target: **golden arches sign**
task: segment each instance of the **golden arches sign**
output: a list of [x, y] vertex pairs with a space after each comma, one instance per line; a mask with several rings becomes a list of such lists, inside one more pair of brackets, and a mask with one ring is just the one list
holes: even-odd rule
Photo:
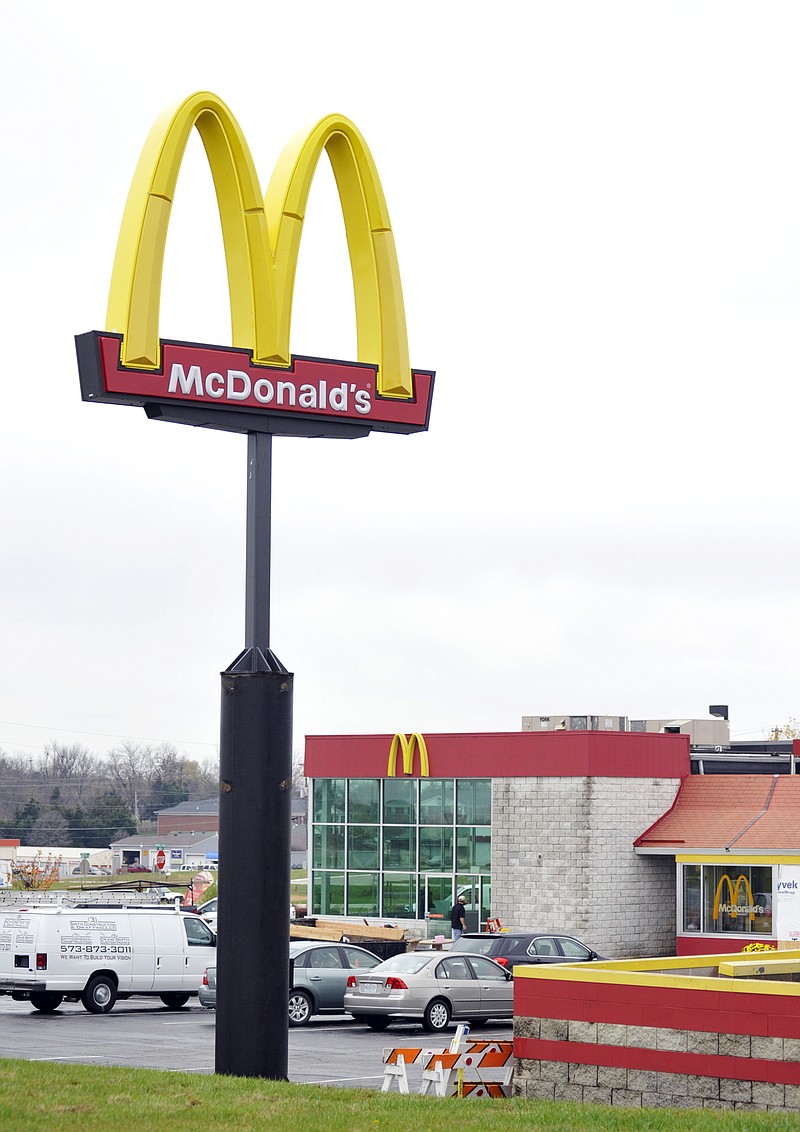
[[396, 733], [392, 740], [389, 751], [387, 777], [395, 777], [397, 773], [397, 758], [398, 752], [402, 752], [403, 772], [407, 775], [413, 774], [414, 749], [419, 749], [420, 777], [429, 777], [430, 771], [427, 747], [424, 737], [419, 733], [414, 733], [409, 737], [401, 733]]
[[726, 905], [722, 904], [721, 899], [723, 887], [727, 887], [729, 902], [727, 906], [730, 915], [737, 916], [739, 907], [738, 902], [740, 886], [744, 885], [746, 894], [749, 899], [747, 905], [742, 908], [749, 916], [752, 922], [755, 918], [755, 910], [754, 899], [749, 879], [745, 874], [741, 873], [734, 884], [729, 875], [726, 873], [721, 876], [716, 889], [713, 908], [713, 918], [718, 920], [721, 911], [725, 909]]
[[112, 277], [106, 330], [123, 334], [121, 365], [141, 369], [156, 369], [160, 366], [159, 309], [165, 242], [178, 174], [191, 130], [196, 127], [203, 142], [213, 178], [221, 220], [230, 295], [233, 345], [251, 351], [254, 364], [290, 365], [289, 341], [293, 288], [306, 205], [319, 158], [324, 148], [332, 164], [343, 212], [354, 285], [359, 361], [378, 365], [377, 391], [382, 397], [411, 398], [413, 394], [403, 299], [394, 240], [379, 175], [365, 140], [352, 122], [338, 115], [328, 115], [309, 130], [299, 132], [282, 152], [263, 198], [252, 156], [239, 124], [223, 101], [209, 92], [195, 93], [159, 116], [146, 141], [131, 186], [121, 228]]

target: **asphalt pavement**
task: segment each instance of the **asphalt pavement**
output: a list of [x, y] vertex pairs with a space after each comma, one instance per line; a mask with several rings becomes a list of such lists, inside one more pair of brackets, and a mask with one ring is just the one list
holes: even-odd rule
[[[27, 1004], [0, 996], [0, 1057], [80, 1064], [136, 1067], [205, 1074], [214, 1073], [215, 1014], [195, 1003], [178, 1010], [169, 1010], [156, 999], [134, 999], [118, 1002], [108, 1015], [91, 1015], [79, 1004], [63, 1003], [53, 1014], [42, 1014]], [[347, 1015], [314, 1017], [308, 1026], [289, 1029], [289, 1079], [296, 1083], [380, 1089], [383, 1081], [383, 1048], [406, 1045], [445, 1048], [455, 1033], [454, 1025], [441, 1035], [426, 1034], [419, 1025], [400, 1024], [376, 1034]], [[511, 1040], [511, 1021], [493, 1023], [480, 1029], [480, 1038]]]

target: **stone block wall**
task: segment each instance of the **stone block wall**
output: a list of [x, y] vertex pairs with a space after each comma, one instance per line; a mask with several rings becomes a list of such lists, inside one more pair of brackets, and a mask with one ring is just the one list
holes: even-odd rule
[[519, 1096], [626, 1106], [800, 1111], [800, 988], [789, 982], [782, 989], [772, 982], [749, 992], [732, 980], [701, 978], [676, 978], [673, 985], [647, 985], [646, 977], [635, 983], [594, 982], [586, 977], [574, 982], [549, 977], [539, 969], [530, 977], [518, 969], [515, 981], [514, 1094]]
[[673, 954], [675, 946], [675, 863], [673, 857], [641, 857], [634, 852], [633, 841], [673, 804], [680, 779], [617, 777], [542, 777], [493, 779], [492, 818], [492, 911], [506, 928], [567, 932], [574, 935], [607, 957]]

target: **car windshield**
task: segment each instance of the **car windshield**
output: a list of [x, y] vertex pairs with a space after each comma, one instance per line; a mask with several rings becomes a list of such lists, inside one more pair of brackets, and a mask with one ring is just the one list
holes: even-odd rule
[[472, 938], [463, 936], [452, 944], [450, 951], [467, 951], [478, 954], [485, 955], [490, 955], [498, 949], [499, 941], [492, 938]]
[[385, 960], [374, 969], [374, 973], [387, 974], [399, 973], [412, 974], [417, 973], [436, 959], [440, 958], [439, 954], [403, 953]]

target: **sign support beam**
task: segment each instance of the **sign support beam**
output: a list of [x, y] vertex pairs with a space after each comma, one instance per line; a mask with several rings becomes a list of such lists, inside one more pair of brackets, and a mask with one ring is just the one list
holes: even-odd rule
[[271, 521], [271, 435], [249, 432], [246, 557], [245, 649], [222, 675], [219, 832], [219, 880], [215, 1070], [221, 1074], [288, 1080], [289, 915], [291, 854], [292, 716], [293, 678], [269, 648]]
[[270, 632], [271, 515], [272, 459], [272, 435], [263, 433], [248, 432], [248, 461], [246, 551], [245, 643], [246, 649], [269, 648]]

